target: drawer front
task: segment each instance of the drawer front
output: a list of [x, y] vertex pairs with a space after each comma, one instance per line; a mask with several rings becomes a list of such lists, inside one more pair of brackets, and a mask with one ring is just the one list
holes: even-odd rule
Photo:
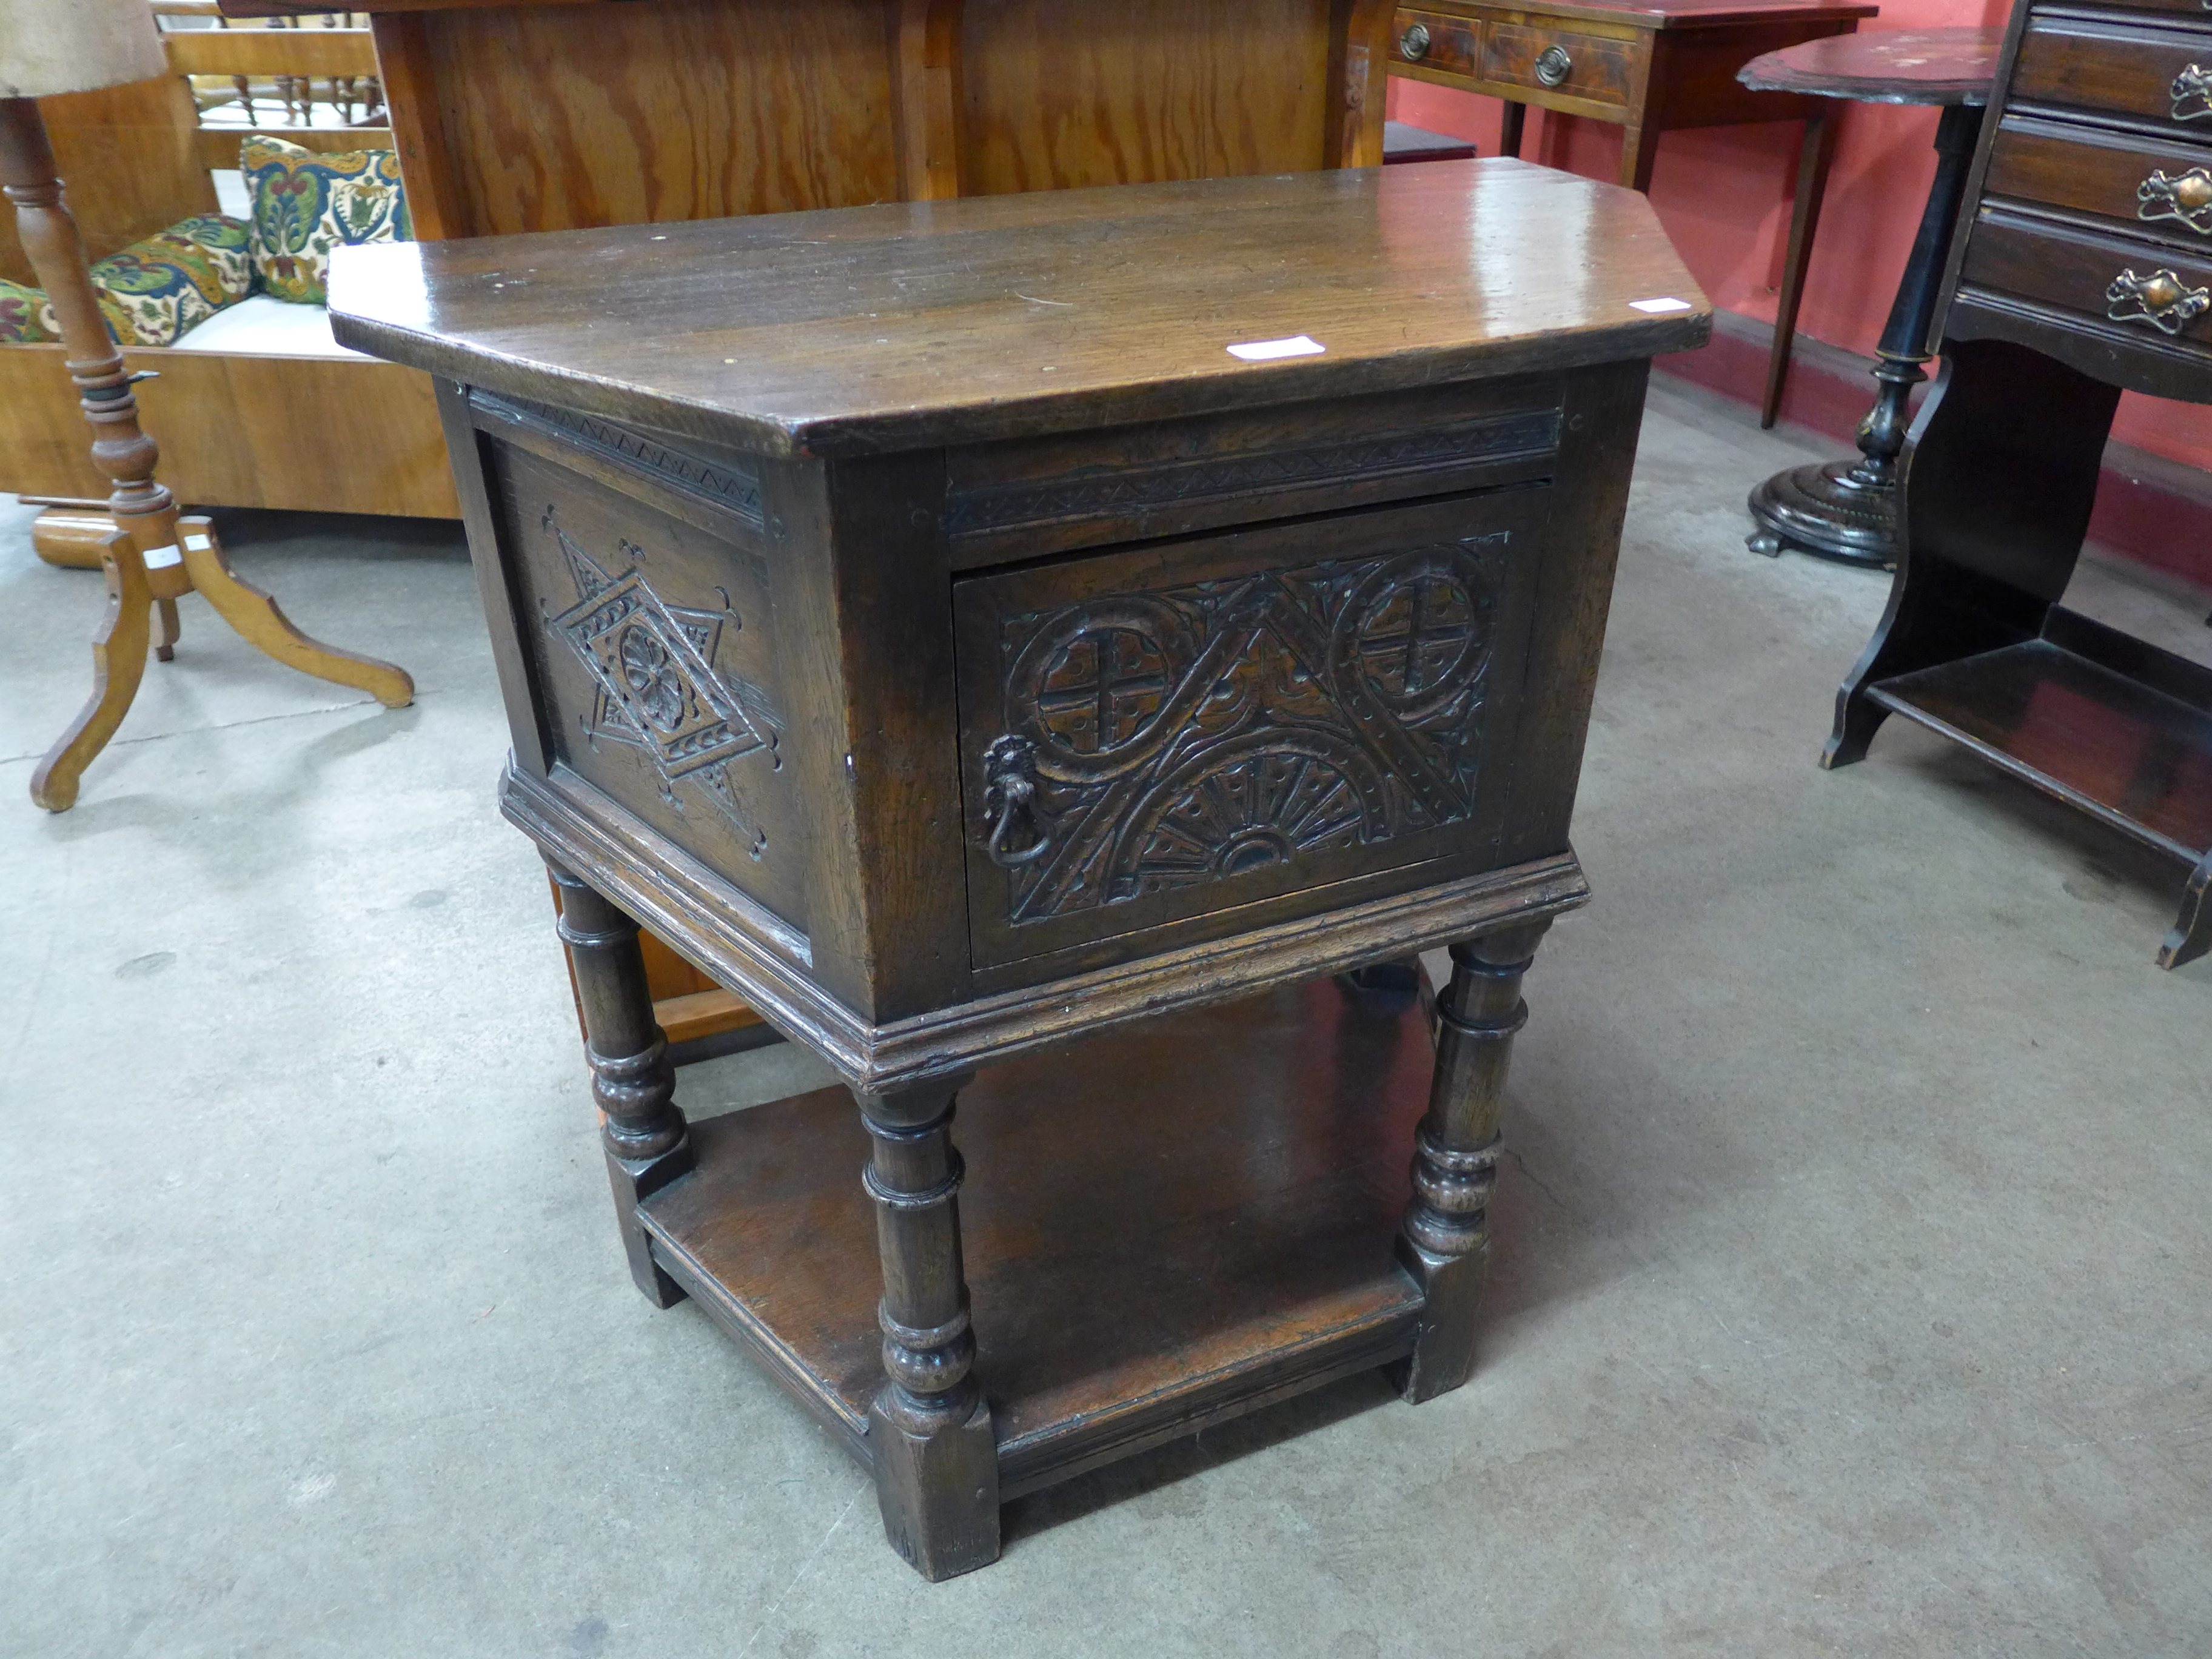
[[1396, 14], [1395, 30], [1395, 51], [1400, 60], [1434, 70], [1471, 77], [1478, 74], [1480, 59], [1480, 25], [1466, 17], [1402, 8]]
[[1483, 79], [1624, 108], [1628, 102], [1636, 46], [1628, 41], [1545, 27], [1499, 23], [1487, 27], [1483, 39]]
[[2107, 325], [2100, 332], [2202, 352], [2212, 347], [2212, 252], [2194, 253], [2041, 224], [1988, 210], [1974, 227], [1961, 276], [1966, 284], [2032, 300]]
[[1525, 376], [1336, 401], [1287, 419], [1280, 410], [1193, 417], [1113, 430], [1016, 440], [947, 453], [945, 526], [954, 568], [977, 570], [1075, 549], [1177, 536], [1313, 513], [1474, 489], [1548, 476], [1558, 460], [1562, 385], [1557, 377]]
[[1285, 917], [1486, 869], [1495, 859], [1510, 779], [1486, 757], [1511, 752], [1551, 487], [1539, 484], [1170, 543], [962, 580], [954, 587], [973, 961], [977, 971], [1113, 941], [1103, 961], [1146, 953], [1192, 936], [1194, 921], [1274, 899]]
[[2124, 134], [2061, 134], [2045, 124], [2008, 119], [1994, 142], [1985, 186], [1988, 192], [2120, 221], [2189, 250], [2212, 244], [2212, 149], [2151, 143]]
[[2054, 104], [2128, 115], [2188, 132], [2212, 136], [2212, 35], [2039, 20], [2032, 25], [2021, 48], [2011, 90], [2011, 100]]

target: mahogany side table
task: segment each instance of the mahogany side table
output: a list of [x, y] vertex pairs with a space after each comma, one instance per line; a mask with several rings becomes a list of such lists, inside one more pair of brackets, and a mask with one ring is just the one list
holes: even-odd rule
[[1747, 507], [1758, 527], [1747, 540], [1751, 550], [1775, 557], [1787, 547], [1844, 562], [1893, 568], [1898, 556], [1898, 459], [1905, 441], [1911, 389], [1928, 378], [1921, 366], [1934, 352], [1929, 332], [1966, 181], [2003, 34], [1995, 28], [1960, 27], [1919, 31], [1893, 31], [1814, 41], [1765, 56], [1745, 67], [1740, 77], [1747, 86], [1867, 102], [1942, 106], [1935, 143], [1939, 160], [1913, 246], [1877, 349], [1877, 401], [1857, 430], [1860, 459], [1795, 467], [1770, 477], [1753, 490]]
[[1761, 425], [1772, 425], [1787, 369], [1805, 272], [1835, 140], [1827, 106], [1819, 99], [1739, 85], [1735, 71], [1754, 57], [1801, 42], [1848, 34], [1879, 7], [1850, 0], [1422, 0], [1396, 10], [1395, 55], [1389, 73], [1505, 100], [1501, 151], [1517, 157], [1528, 105], [1625, 127], [1619, 181], [1639, 191], [1648, 190], [1662, 132], [1698, 127], [1802, 120], [1804, 125]]
[[[994, 1560], [1002, 1500], [1361, 1368], [1388, 1364], [1409, 1401], [1454, 1389], [1470, 1373], [1504, 1072], [1525, 970], [1547, 922], [1588, 895], [1567, 836], [1650, 357], [1703, 343], [1711, 314], [1640, 196], [1510, 160], [1097, 189], [344, 251], [333, 274], [338, 337], [437, 374], [514, 742], [501, 800], [556, 869], [623, 1237], [638, 1286], [660, 1306], [690, 1296], [873, 1472], [888, 1538], [932, 1579]], [[828, 1060], [848, 1085], [687, 1125], [643, 986], [639, 921]], [[1436, 1017], [1332, 986], [1328, 976], [1448, 943], [1455, 965]]]

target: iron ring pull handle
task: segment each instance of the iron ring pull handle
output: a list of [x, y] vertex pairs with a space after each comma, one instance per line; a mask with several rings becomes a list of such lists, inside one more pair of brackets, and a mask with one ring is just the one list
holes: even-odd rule
[[2179, 121], [2192, 121], [2212, 116], [2212, 71], [2196, 63], [2190, 63], [2177, 74], [2169, 89], [2172, 118]]
[[1565, 83], [1571, 76], [1573, 66], [1571, 56], [1563, 47], [1554, 44], [1546, 47], [1537, 58], [1534, 67], [1534, 78], [1545, 88], [1556, 88]]
[[[1425, 25], [1417, 22], [1406, 28], [1398, 40], [1401, 56], [1409, 61], [1419, 61], [1427, 54], [1431, 44], [1431, 34]], [[2208, 4], [2212, 4], [2212, 0], [2207, 0]]]
[[[1007, 733], [994, 740], [986, 751], [983, 763], [986, 789], [984, 804], [986, 817], [994, 819], [984, 848], [994, 865], [1011, 871], [1035, 861], [1048, 852], [1051, 842], [1035, 821], [1036, 767], [1034, 745], [1026, 738]], [[1009, 838], [1018, 826], [1034, 841], [1017, 851], [1009, 847]]]
[[2116, 322], [2144, 322], [2171, 336], [2177, 336], [2212, 307], [2212, 289], [2190, 289], [2173, 270], [2160, 269], [2146, 277], [2128, 268], [2115, 277], [2106, 290], [2107, 318]]

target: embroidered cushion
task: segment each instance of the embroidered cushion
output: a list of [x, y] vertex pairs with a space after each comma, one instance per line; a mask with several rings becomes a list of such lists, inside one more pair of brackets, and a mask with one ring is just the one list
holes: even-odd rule
[[246, 223], [212, 214], [191, 217], [94, 264], [89, 270], [112, 336], [125, 345], [165, 346], [220, 310], [246, 297], [252, 282]]
[[51, 341], [58, 338], [58, 324], [46, 301], [44, 291], [0, 278], [0, 343], [32, 343]]
[[252, 137], [241, 144], [240, 159], [252, 205], [252, 258], [256, 276], [263, 290], [281, 301], [325, 304], [328, 255], [335, 246], [412, 240], [395, 151], [383, 149], [320, 155], [284, 140]]
[[[203, 320], [246, 296], [252, 280], [244, 222], [210, 215], [196, 216], [92, 264], [89, 272], [110, 337], [125, 346], [167, 346]], [[43, 291], [0, 280], [0, 341], [22, 343], [58, 339], [58, 325]]]

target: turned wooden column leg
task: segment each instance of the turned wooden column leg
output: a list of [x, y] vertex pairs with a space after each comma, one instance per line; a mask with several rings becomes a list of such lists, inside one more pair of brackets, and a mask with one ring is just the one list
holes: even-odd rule
[[1504, 1091], [1511, 1042], [1528, 1015], [1520, 994], [1522, 978], [1547, 927], [1547, 921], [1509, 928], [1450, 948], [1455, 972], [1439, 1003], [1437, 1052], [1428, 1111], [1419, 1126], [1413, 1172], [1414, 1194], [1397, 1237], [1398, 1259], [1425, 1291], [1425, 1301], [1413, 1354], [1394, 1370], [1394, 1379], [1406, 1400], [1417, 1403], [1461, 1386], [1473, 1370], [1478, 1307], [1489, 1254], [1487, 1210], [1495, 1185]]
[[653, 1260], [647, 1235], [636, 1216], [636, 1205], [693, 1167], [693, 1153], [684, 1115], [674, 1103], [674, 1073], [647, 989], [635, 922], [599, 893], [562, 868], [548, 865], [561, 896], [558, 933], [567, 948], [585, 1028], [595, 1101], [604, 1115], [602, 1138], [622, 1235], [633, 1279], [648, 1300], [665, 1309], [685, 1294]]
[[869, 1436], [879, 1504], [890, 1543], [927, 1578], [939, 1581], [991, 1563], [1000, 1553], [998, 1462], [990, 1408], [971, 1372], [975, 1348], [963, 1272], [957, 1196], [963, 1166], [950, 1137], [955, 1092], [962, 1079], [887, 1095], [855, 1093], [873, 1144], [862, 1180], [877, 1208], [884, 1292], [879, 1311], [886, 1381], [869, 1411]]

